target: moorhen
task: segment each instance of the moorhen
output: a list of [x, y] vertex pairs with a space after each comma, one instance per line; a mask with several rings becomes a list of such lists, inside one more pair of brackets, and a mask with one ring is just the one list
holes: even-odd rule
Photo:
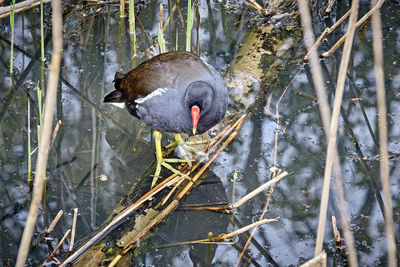
[[156, 147], [157, 166], [152, 186], [154, 185], [161, 169], [161, 165], [182, 176], [182, 173], [170, 166], [167, 162], [191, 162], [187, 157], [183, 160], [171, 159], [163, 159], [161, 149], [161, 132], [167, 132], [174, 133], [175, 139], [178, 146], [184, 143], [179, 133], [192, 134], [202, 134], [217, 124], [225, 115], [228, 104], [227, 88], [220, 74], [210, 65], [202, 61], [199, 57], [188, 52], [178, 51], [160, 54], [142, 63], [138, 66], [125, 74], [116, 71], [114, 80], [115, 90], [105, 96], [104, 102], [124, 103], [126, 108], [130, 113], [155, 130], [154, 132]]

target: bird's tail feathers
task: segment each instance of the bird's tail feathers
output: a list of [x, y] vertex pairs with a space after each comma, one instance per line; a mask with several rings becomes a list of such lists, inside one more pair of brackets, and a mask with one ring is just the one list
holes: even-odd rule
[[125, 102], [124, 98], [123, 97], [122, 93], [116, 90], [113, 91], [104, 97], [104, 102], [108, 102], [119, 103]]

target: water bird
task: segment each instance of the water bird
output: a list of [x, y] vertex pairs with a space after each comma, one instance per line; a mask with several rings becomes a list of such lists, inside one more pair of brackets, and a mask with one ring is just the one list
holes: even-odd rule
[[125, 74], [116, 71], [114, 79], [115, 90], [105, 96], [104, 102], [122, 103], [129, 112], [148, 126], [154, 129], [157, 165], [152, 186], [154, 185], [160, 173], [162, 165], [178, 175], [184, 175], [167, 163], [170, 162], [191, 162], [182, 149], [184, 159], [164, 159], [162, 155], [161, 142], [162, 132], [174, 133], [175, 141], [179, 148], [183, 145], [193, 151], [198, 152], [193, 148], [185, 145], [180, 133], [192, 135], [204, 133], [214, 126], [224, 118], [228, 104], [227, 87], [219, 72], [213, 67], [203, 61], [197, 56], [189, 52], [175, 51], [160, 54], [142, 63]]

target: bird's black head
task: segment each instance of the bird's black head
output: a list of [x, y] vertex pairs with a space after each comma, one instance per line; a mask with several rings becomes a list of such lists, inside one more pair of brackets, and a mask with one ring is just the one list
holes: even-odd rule
[[190, 113], [192, 117], [193, 127], [193, 134], [197, 133], [196, 132], [197, 124], [200, 118], [209, 111], [212, 107], [213, 100], [215, 92], [213, 87], [209, 83], [202, 81], [197, 81], [190, 84], [187, 89], [185, 95], [184, 102], [187, 109]]

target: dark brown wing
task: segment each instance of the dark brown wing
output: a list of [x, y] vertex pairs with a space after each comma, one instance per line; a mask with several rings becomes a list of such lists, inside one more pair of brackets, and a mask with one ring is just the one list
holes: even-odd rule
[[182, 87], [186, 83], [194, 81], [206, 76], [211, 76], [211, 72], [199, 57], [187, 52], [178, 51], [176, 52], [170, 52], [158, 55], [144, 62], [134, 69], [125, 74], [117, 73], [115, 77], [115, 86], [117, 91], [121, 92], [123, 96], [126, 100], [131, 101], [141, 97], [144, 97], [159, 88], [168, 88], [177, 89]]

